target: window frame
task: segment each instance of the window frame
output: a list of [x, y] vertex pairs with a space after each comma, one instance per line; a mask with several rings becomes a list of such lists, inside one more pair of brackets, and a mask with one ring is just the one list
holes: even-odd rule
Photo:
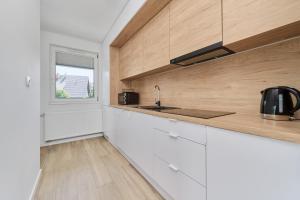
[[[50, 104], [63, 104], [84, 103], [98, 103], [99, 101], [99, 76], [100, 78], [99, 71], [99, 55], [97, 52], [93, 52], [84, 50], [82, 50], [66, 47], [61, 46], [53, 44], [50, 44], [50, 76]], [[95, 92], [93, 98], [72, 98], [66, 99], [60, 98], [56, 98], [56, 53], [58, 52], [66, 53], [70, 54], [82, 56], [88, 56], [93, 58], [94, 60], [94, 73], [93, 71], [94, 79], [94, 88]]]

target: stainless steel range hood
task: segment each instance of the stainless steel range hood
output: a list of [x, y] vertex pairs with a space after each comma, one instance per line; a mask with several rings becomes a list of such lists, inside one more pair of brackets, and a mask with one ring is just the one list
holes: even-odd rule
[[213, 59], [225, 56], [233, 53], [235, 52], [223, 46], [223, 42], [219, 42], [214, 44], [198, 50], [192, 52], [179, 57], [175, 58], [170, 61], [170, 64], [173, 64], [183, 66], [187, 66], [203, 62]]

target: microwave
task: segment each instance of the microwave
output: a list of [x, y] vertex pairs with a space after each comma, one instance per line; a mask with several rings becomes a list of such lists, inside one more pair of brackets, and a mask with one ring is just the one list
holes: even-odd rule
[[139, 94], [135, 92], [123, 92], [118, 94], [118, 104], [123, 105], [130, 105], [139, 104]]

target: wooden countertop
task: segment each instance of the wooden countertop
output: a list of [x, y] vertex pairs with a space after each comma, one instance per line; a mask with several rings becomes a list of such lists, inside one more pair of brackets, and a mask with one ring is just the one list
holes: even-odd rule
[[212, 127], [225, 129], [239, 132], [249, 134], [270, 138], [280, 140], [296, 143], [300, 144], [300, 120], [290, 121], [277, 121], [261, 119], [259, 114], [255, 115], [235, 114], [208, 119], [204, 119], [192, 117], [177, 115], [148, 110], [136, 108], [128, 106], [116, 105], [110, 105], [113, 107], [130, 111], [139, 112], [155, 116], [174, 119], [208, 126]]

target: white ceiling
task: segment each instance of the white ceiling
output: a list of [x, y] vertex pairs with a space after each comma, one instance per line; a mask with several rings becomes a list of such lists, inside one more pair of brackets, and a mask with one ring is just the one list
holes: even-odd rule
[[41, 29], [48, 31], [65, 34], [78, 37], [92, 41], [101, 42], [126, 4], [128, 0], [41, 0]]

